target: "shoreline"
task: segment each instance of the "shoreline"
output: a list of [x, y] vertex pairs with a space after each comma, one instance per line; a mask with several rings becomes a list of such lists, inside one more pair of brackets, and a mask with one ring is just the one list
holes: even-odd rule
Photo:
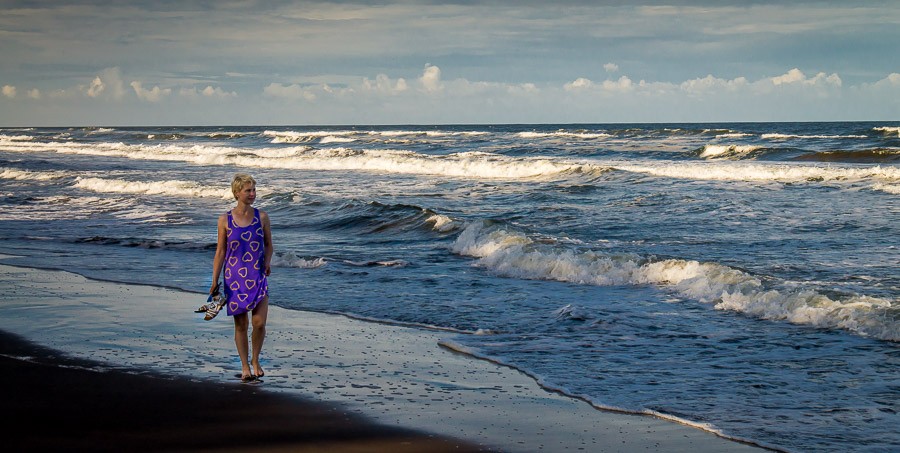
[[230, 339], [230, 323], [217, 318], [209, 323], [188, 314], [197, 306], [197, 295], [165, 288], [92, 280], [72, 273], [0, 264], [0, 278], [10, 290], [0, 299], [6, 308], [7, 331], [41, 347], [59, 351], [74, 359], [113, 364], [113, 368], [144, 370], [155, 376], [175, 375], [188, 378], [169, 381], [173, 385], [201, 382], [223, 383], [223, 387], [260, 388], [259, 394], [296, 403], [292, 398], [343, 408], [349, 414], [387, 428], [384, 432], [417, 433], [416, 441], [431, 441], [458, 449], [517, 451], [587, 449], [614, 451], [655, 450], [705, 452], [766, 450], [758, 446], [731, 440], [706, 431], [659, 418], [601, 411], [583, 401], [543, 389], [533, 378], [511, 368], [451, 351], [439, 344], [453, 332], [433, 332], [357, 320], [336, 315], [273, 308], [263, 362], [268, 374], [263, 385], [249, 386], [229, 383], [236, 359]]
[[262, 386], [188, 379], [135, 369], [112, 369], [98, 362], [68, 357], [0, 330], [0, 384], [11, 390], [3, 405], [12, 416], [3, 424], [7, 445], [16, 451], [68, 450], [87, 451], [180, 451], [203, 450], [254, 451], [374, 451], [418, 452], [483, 451], [487, 449], [466, 442], [403, 428], [386, 426], [347, 412], [342, 406], [265, 392]]

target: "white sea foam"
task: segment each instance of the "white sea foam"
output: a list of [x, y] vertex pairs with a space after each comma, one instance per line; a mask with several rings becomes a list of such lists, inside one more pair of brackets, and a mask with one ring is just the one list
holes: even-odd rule
[[369, 131], [368, 134], [370, 135], [390, 137], [407, 136], [424, 136], [428, 134], [424, 131], [419, 131], [397, 130], [392, 130], [390, 131]]
[[355, 140], [354, 138], [337, 136], [331, 135], [323, 137], [319, 142], [323, 144], [334, 143], [345, 143], [354, 142]]
[[658, 163], [637, 165], [633, 164], [610, 164], [614, 169], [657, 176], [683, 179], [733, 181], [778, 181], [785, 182], [850, 180], [855, 181], [872, 179], [885, 182], [900, 181], [900, 168], [889, 166], [857, 167], [842, 167], [830, 165], [822, 166], [788, 164], [778, 164], [739, 162], [699, 162], [693, 163], [662, 162]]
[[353, 131], [312, 131], [308, 132], [286, 131], [275, 131], [267, 130], [262, 133], [263, 136], [274, 137], [271, 141], [273, 143], [298, 143], [307, 142], [319, 138], [344, 136], [357, 133]]
[[113, 132], [116, 130], [113, 128], [108, 128], [100, 127], [98, 128], [94, 128], [88, 131], [87, 132], [88, 135], [95, 134], [100, 134]]
[[463, 224], [447, 216], [439, 214], [436, 214], [425, 220], [425, 223], [431, 223], [433, 230], [443, 233], [448, 233], [459, 229]]
[[742, 156], [761, 148], [760, 146], [748, 145], [705, 145], [699, 156], [705, 158], [712, 158], [729, 157]]
[[430, 137], [456, 136], [477, 136], [488, 135], [490, 132], [480, 131], [454, 131], [450, 132], [438, 131], [427, 131], [426, 135]]
[[34, 137], [29, 135], [14, 135], [0, 134], [0, 141], [29, 141], [34, 139]]
[[875, 127], [873, 130], [881, 132], [892, 133], [896, 133], [894, 134], [900, 135], [900, 126], [894, 126], [892, 127]]
[[466, 227], [451, 248], [458, 254], [479, 258], [478, 264], [501, 275], [518, 278], [552, 280], [594, 285], [662, 285], [672, 289], [682, 297], [714, 305], [716, 309], [736, 311], [764, 319], [781, 320], [818, 327], [844, 329], [863, 335], [891, 341], [900, 341], [900, 305], [886, 299], [864, 296], [852, 296], [842, 300], [834, 300], [814, 290], [786, 285], [765, 285], [756, 277], [743, 271], [719, 264], [677, 259], [655, 261], [631, 254], [613, 254], [601, 251], [576, 249], [534, 241], [524, 234], [504, 227], [491, 227], [482, 222], [475, 222]]
[[753, 134], [746, 133], [742, 133], [732, 132], [730, 133], [725, 133], [716, 135], [717, 140], [718, 139], [725, 138], [741, 138], [754, 135]]
[[[63, 195], [53, 195], [55, 196], [37, 197], [33, 198], [28, 205], [28, 209], [0, 211], [0, 220], [63, 220], [84, 219], [99, 214], [111, 214], [120, 218], [133, 219], [138, 217], [141, 208], [137, 208], [134, 200], [130, 197], [106, 197], [87, 196], [79, 197]], [[154, 218], [149, 221], [157, 221], [161, 218]]]
[[233, 165], [245, 167], [343, 171], [352, 170], [407, 174], [419, 174], [479, 178], [529, 178], [554, 175], [565, 172], [597, 172], [605, 168], [545, 158], [513, 158], [488, 153], [468, 152], [437, 156], [399, 150], [355, 150], [347, 148], [338, 148], [313, 150], [308, 147], [289, 149], [264, 150], [196, 145], [191, 146], [167, 144], [145, 145], [128, 145], [121, 143], [103, 143], [97, 144], [46, 142], [22, 142], [0, 141], [0, 148], [6, 151], [29, 152], [54, 152], [64, 154], [77, 154], [147, 160], [180, 161], [206, 165]]
[[831, 139], [854, 138], [864, 139], [869, 137], [862, 135], [801, 135], [791, 134], [771, 133], [766, 134], [762, 134], [760, 138], [776, 140], [783, 139]]
[[874, 184], [872, 187], [873, 190], [881, 191], [887, 193], [896, 195], [900, 195], [900, 184], [884, 184], [878, 183], [880, 184]]
[[289, 251], [284, 253], [278, 252], [273, 256], [272, 265], [279, 267], [286, 267], [308, 269], [315, 269], [326, 265], [327, 261], [323, 257], [306, 258], [299, 256], [292, 252]]
[[90, 178], [78, 177], [74, 185], [78, 188], [95, 192], [106, 193], [140, 194], [153, 195], [167, 195], [183, 197], [205, 197], [229, 199], [233, 197], [229, 189], [224, 187], [215, 188], [205, 187], [194, 182], [174, 180], [142, 182], [116, 179]]
[[19, 180], [44, 181], [59, 179], [71, 176], [71, 173], [60, 171], [47, 171], [39, 172], [9, 168], [0, 167], [0, 179]]
[[516, 134], [517, 137], [530, 139], [537, 138], [556, 138], [560, 137], [565, 138], [594, 139], [612, 137], [613, 135], [605, 133], [572, 132], [567, 132], [561, 131], [545, 133], [539, 132], [532, 132], [528, 131], [526, 132], [520, 132]]
[[453, 177], [514, 179], [552, 176], [568, 173], [592, 174], [614, 169], [663, 177], [700, 180], [801, 182], [806, 181], [858, 181], [873, 180], [878, 183], [900, 183], [900, 168], [891, 166], [862, 167], [858, 166], [841, 167], [832, 165], [820, 166], [782, 163], [705, 161], [688, 163], [663, 161], [641, 164], [595, 161], [579, 162], [540, 157], [512, 157], [480, 152], [467, 152], [444, 155], [431, 155], [399, 150], [358, 150], [347, 148], [313, 149], [307, 146], [254, 149], [219, 146], [162, 144], [148, 145], [128, 145], [121, 143], [89, 143], [20, 141], [0, 139], [0, 149], [9, 152], [47, 152], [88, 155], [146, 160], [176, 161], [207, 165], [232, 165], [244, 167], [342, 171], [368, 171], [401, 174], [440, 175]]

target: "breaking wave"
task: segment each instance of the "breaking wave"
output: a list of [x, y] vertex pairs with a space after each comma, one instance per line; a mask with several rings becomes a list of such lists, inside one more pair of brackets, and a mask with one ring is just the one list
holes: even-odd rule
[[668, 162], [648, 165], [622, 164], [612, 164], [612, 168], [619, 170], [650, 175], [682, 179], [732, 181], [773, 181], [790, 182], [813, 181], [856, 181], [873, 179], [882, 182], [900, 182], [900, 168], [889, 166], [857, 167], [828, 167], [735, 162], [711, 162], [700, 165], [696, 163], [686, 163]]
[[501, 275], [516, 278], [563, 281], [580, 284], [601, 285], [660, 285], [669, 288], [682, 297], [713, 305], [715, 309], [735, 311], [763, 319], [787, 321], [819, 328], [842, 329], [862, 335], [890, 341], [900, 341], [900, 306], [894, 301], [862, 295], [828, 296], [811, 288], [783, 283], [766, 282], [744, 271], [719, 264], [679, 259], [658, 260], [631, 254], [613, 254], [602, 251], [579, 249], [545, 240], [539, 242], [504, 225], [482, 221], [472, 223], [461, 233], [451, 248], [455, 253], [478, 258], [477, 264]]
[[698, 156], [705, 159], [734, 158], [742, 158], [762, 148], [761, 146], [747, 145], [706, 145], [698, 151]]
[[229, 188], [209, 188], [194, 182], [176, 180], [141, 182], [118, 179], [111, 179], [78, 177], [74, 185], [77, 188], [102, 193], [113, 193], [159, 195], [168, 195], [190, 197], [204, 197], [229, 199], [233, 197]]
[[12, 168], [6, 168], [0, 167], [0, 179], [19, 180], [46, 181], [65, 178], [71, 176], [72, 173], [60, 171], [35, 171], [23, 170]]
[[844, 150], [824, 151], [804, 154], [793, 158], [793, 160], [804, 161], [838, 162], [857, 163], [891, 163], [900, 161], [900, 149], [890, 149], [881, 148], [877, 149], [851, 150]]
[[464, 152], [437, 156], [398, 150], [358, 150], [346, 148], [315, 149], [305, 146], [287, 148], [257, 149], [196, 145], [129, 145], [121, 143], [105, 143], [95, 144], [50, 142], [42, 143], [7, 141], [0, 141], [5, 151], [28, 152], [48, 152], [116, 157], [132, 159], [188, 162], [203, 165], [233, 165], [245, 167], [292, 169], [303, 170], [350, 170], [408, 174], [423, 174], [456, 177], [513, 179], [549, 176], [565, 172], [597, 172], [605, 169], [547, 158], [518, 159], [494, 154], [479, 152]]

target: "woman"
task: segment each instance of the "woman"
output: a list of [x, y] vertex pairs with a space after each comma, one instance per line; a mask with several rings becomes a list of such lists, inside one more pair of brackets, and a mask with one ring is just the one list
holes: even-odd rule
[[[241, 382], [252, 382], [265, 375], [258, 358], [265, 338], [268, 307], [268, 292], [267, 277], [270, 273], [273, 248], [269, 217], [265, 212], [252, 207], [256, 197], [256, 181], [248, 174], [236, 174], [232, 182], [232, 191], [237, 203], [235, 207], [219, 217], [217, 246], [213, 266], [213, 276], [210, 294], [215, 292], [220, 273], [224, 274], [223, 292], [226, 299], [227, 314], [233, 317], [235, 329], [235, 342], [242, 366]], [[252, 322], [252, 339], [248, 343], [248, 327]], [[248, 351], [252, 344], [252, 355], [248, 361]]]

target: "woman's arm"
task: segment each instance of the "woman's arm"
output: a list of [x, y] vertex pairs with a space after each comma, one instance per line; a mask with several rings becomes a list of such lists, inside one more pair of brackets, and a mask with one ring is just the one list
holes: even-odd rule
[[265, 212], [260, 211], [260, 217], [263, 225], [264, 247], [264, 270], [266, 276], [270, 275], [271, 267], [271, 261], [274, 251], [270, 225], [270, 220], [268, 216]]
[[227, 216], [223, 213], [219, 218], [217, 224], [217, 244], [213, 262], [213, 266], [212, 281], [209, 293], [212, 295], [219, 280], [219, 277], [224, 265], [227, 243], [227, 236], [226, 232]]

